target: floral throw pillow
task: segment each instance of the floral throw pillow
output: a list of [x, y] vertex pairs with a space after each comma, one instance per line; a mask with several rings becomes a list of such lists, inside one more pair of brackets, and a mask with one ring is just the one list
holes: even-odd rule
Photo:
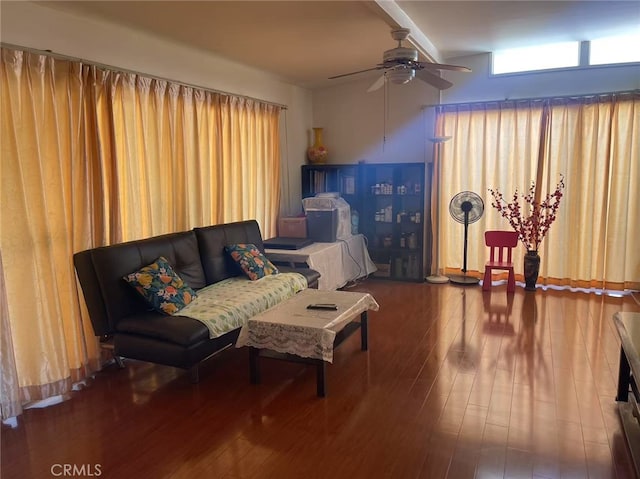
[[225, 248], [232, 258], [239, 266], [246, 275], [253, 281], [269, 275], [278, 274], [279, 272], [275, 265], [268, 260], [259, 250], [254, 244], [235, 244], [226, 246]]
[[140, 293], [155, 310], [171, 315], [176, 313], [194, 300], [197, 296], [194, 290], [187, 285], [173, 269], [166, 259], [161, 256], [151, 264], [125, 276], [124, 279]]

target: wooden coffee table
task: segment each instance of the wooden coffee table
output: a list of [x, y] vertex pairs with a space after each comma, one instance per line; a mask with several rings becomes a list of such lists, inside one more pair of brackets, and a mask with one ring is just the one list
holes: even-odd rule
[[[365, 352], [368, 348], [368, 310], [378, 310], [379, 306], [373, 297], [367, 293], [336, 291], [321, 291], [307, 288], [295, 296], [252, 318], [242, 328], [235, 347], [250, 346], [250, 372], [251, 382], [257, 385], [260, 381], [259, 358], [263, 357], [315, 364], [317, 373], [317, 395], [323, 398], [326, 394], [326, 364], [332, 362], [334, 349], [359, 328], [361, 332], [361, 349]], [[313, 310], [307, 309], [308, 304], [326, 303], [336, 304], [338, 310]]]

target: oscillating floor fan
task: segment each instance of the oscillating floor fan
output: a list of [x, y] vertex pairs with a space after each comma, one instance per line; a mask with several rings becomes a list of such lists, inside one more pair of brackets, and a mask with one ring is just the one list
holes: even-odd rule
[[483, 214], [484, 208], [484, 203], [482, 199], [478, 194], [468, 191], [464, 191], [455, 195], [450, 202], [449, 207], [449, 211], [454, 220], [460, 223], [464, 224], [464, 255], [462, 271], [464, 275], [455, 275], [449, 276], [450, 281], [458, 284], [471, 285], [479, 283], [479, 278], [467, 276], [467, 255], [468, 233], [468, 226], [473, 223], [479, 220]]

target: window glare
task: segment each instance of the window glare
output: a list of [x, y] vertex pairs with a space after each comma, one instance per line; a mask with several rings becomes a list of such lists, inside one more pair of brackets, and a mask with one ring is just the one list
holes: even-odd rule
[[579, 42], [565, 42], [538, 46], [497, 51], [493, 53], [493, 74], [507, 73], [558, 68], [562, 68], [578, 66], [579, 62]]
[[640, 45], [640, 34], [628, 35], [595, 39], [590, 42], [590, 55], [589, 63], [592, 65], [598, 65], [615, 63], [640, 62], [640, 48], [637, 46]]

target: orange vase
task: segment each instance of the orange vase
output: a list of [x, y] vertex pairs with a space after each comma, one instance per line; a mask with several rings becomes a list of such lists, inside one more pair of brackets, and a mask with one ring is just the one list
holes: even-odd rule
[[314, 141], [312, 146], [308, 148], [307, 153], [307, 157], [310, 164], [322, 164], [326, 163], [328, 152], [326, 148], [323, 144], [323, 128], [313, 128], [314, 137]]

